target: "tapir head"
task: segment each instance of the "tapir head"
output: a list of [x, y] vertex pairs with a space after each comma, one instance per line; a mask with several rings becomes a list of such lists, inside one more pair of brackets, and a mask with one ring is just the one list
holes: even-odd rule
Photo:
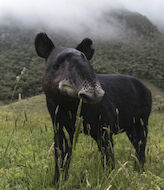
[[66, 99], [75, 99], [80, 98], [86, 103], [97, 103], [101, 100], [104, 95], [104, 91], [101, 86], [92, 67], [89, 62], [92, 57], [94, 53], [94, 49], [92, 49], [92, 40], [86, 38], [78, 45], [76, 49], [71, 48], [57, 47], [52, 42], [45, 33], [39, 33], [36, 37], [35, 41], [35, 45], [36, 51], [38, 55], [46, 60], [44, 73], [43, 80], [43, 88], [47, 96], [57, 100], [58, 98], [62, 99], [62, 97]]

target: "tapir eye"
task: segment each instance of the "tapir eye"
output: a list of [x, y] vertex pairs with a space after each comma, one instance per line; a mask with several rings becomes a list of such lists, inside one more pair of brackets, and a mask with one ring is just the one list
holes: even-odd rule
[[53, 66], [53, 69], [56, 70], [59, 68], [60, 64], [59, 63], [55, 63]]

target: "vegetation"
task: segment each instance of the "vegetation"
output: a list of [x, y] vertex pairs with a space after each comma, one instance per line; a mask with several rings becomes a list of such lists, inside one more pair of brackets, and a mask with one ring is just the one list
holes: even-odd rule
[[[139, 14], [126, 11], [121, 11], [103, 15], [106, 20], [106, 23], [110, 22], [111, 17], [117, 19], [120, 23], [124, 23], [123, 32], [125, 35], [118, 39], [105, 41], [98, 39], [94, 39], [94, 43], [96, 48], [95, 56], [92, 63], [97, 72], [106, 73], [123, 73], [137, 76], [144, 79], [144, 81], [151, 90], [153, 94], [153, 111], [150, 118], [149, 125], [149, 132], [146, 153], [145, 173], [138, 173], [133, 170], [133, 165], [135, 158], [134, 153], [134, 149], [125, 134], [119, 134], [114, 137], [116, 167], [112, 172], [107, 168], [102, 168], [100, 156], [99, 152], [95, 143], [91, 138], [80, 134], [75, 150], [73, 150], [71, 165], [69, 171], [69, 176], [67, 181], [60, 180], [59, 190], [91, 189], [98, 190], [138, 190], [163, 189], [164, 185], [164, 134], [163, 130], [164, 124], [164, 36], [150, 23], [148, 19]], [[44, 29], [19, 27], [15, 22], [5, 24], [1, 24], [0, 35], [0, 138], [0, 189], [5, 190], [50, 190], [55, 188], [52, 184], [54, 172], [53, 135], [51, 120], [46, 108], [44, 95], [40, 95], [29, 98], [4, 106], [3, 103], [10, 103], [17, 98], [20, 92], [24, 98], [42, 93], [41, 80], [42, 82], [43, 60], [37, 57], [33, 46], [34, 38], [38, 30], [41, 31], [47, 31]], [[66, 38], [64, 33], [60, 34], [48, 31], [51, 36], [54, 36], [58, 44], [66, 46], [75, 47], [78, 42], [70, 38]]]
[[[0, 34], [0, 45], [1, 43], [0, 52], [0, 93], [0, 100], [9, 100], [14, 99], [18, 97], [18, 93], [22, 93], [24, 97], [26, 97], [34, 94], [38, 94], [42, 91], [41, 84], [41, 77], [43, 68], [43, 64], [40, 63], [39, 60], [35, 54], [32, 41], [33, 31], [24, 29], [20, 29], [19, 27], [10, 25], [9, 26], [5, 26], [1, 27]], [[21, 76], [22, 78], [20, 81], [15, 79], [17, 78], [16, 77], [21, 75], [21, 70], [22, 72], [23, 68], [26, 68], [26, 72]], [[18, 83], [17, 88], [14, 90], [16, 83]], [[12, 98], [13, 91], [15, 91], [14, 95]]]
[[[69, 176], [67, 182], [61, 180], [58, 188], [54, 188], [52, 184], [54, 172], [53, 138], [53, 133], [52, 126], [49, 115], [46, 108], [44, 95], [41, 95], [30, 98], [5, 106], [0, 106], [0, 185], [0, 189], [5, 190], [27, 190], [38, 190], [45, 189], [49, 190], [53, 189], [70, 190], [81, 189], [96, 190], [123, 190], [127, 189], [132, 190], [136, 190], [140, 189], [145, 190], [155, 189], [162, 190], [164, 185], [164, 135], [163, 131], [164, 123], [164, 110], [155, 109], [157, 105], [162, 107], [161, 102], [157, 101], [153, 108], [149, 123], [149, 132], [146, 153], [145, 173], [138, 173], [133, 170], [133, 164], [135, 159], [133, 147], [125, 134], [119, 134], [114, 137], [116, 167], [112, 172], [107, 168], [104, 170], [101, 164], [99, 151], [94, 140], [89, 137], [82, 134], [80, 135], [76, 148], [73, 152], [71, 164], [69, 171]], [[164, 93], [153, 85], [146, 81], [146, 82], [152, 90], [154, 101], [157, 94], [164, 98]]]
[[[123, 34], [120, 38], [113, 40], [107, 40], [93, 39], [96, 50], [92, 63], [97, 72], [102, 73], [121, 73], [133, 75], [147, 79], [152, 82], [157, 86], [164, 89], [164, 35], [160, 33], [154, 25], [145, 17], [137, 13], [133, 13], [128, 11], [120, 11], [116, 12], [103, 14], [107, 24], [109, 23], [111, 18], [116, 20], [121, 24], [125, 24], [121, 28]], [[17, 99], [20, 92], [23, 98], [39, 94], [42, 92], [42, 88], [41, 84], [42, 80], [42, 74], [44, 65], [43, 62], [45, 61], [37, 57], [34, 48], [34, 40], [35, 36], [38, 31], [44, 31], [53, 37], [54, 35], [55, 42], [60, 45], [75, 47], [78, 42], [67, 35], [64, 32], [60, 33], [49, 31], [43, 27], [40, 29], [23, 27], [17, 23], [9, 21], [5, 24], [1, 24], [0, 37], [0, 104], [7, 102], [12, 99]], [[21, 75], [23, 68], [26, 68], [25, 72]], [[18, 80], [20, 76], [22, 80]]]

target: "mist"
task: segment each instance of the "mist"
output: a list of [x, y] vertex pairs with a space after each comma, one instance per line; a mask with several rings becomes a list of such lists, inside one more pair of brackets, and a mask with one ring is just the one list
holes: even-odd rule
[[127, 9], [133, 11], [138, 12], [148, 17], [160, 30], [164, 30], [164, 23], [162, 19], [164, 18], [164, 1], [160, 0], [142, 0], [142, 2], [137, 0], [88, 0], [84, 1], [80, 0], [34, 0], [36, 1], [30, 0], [1, 0], [0, 5], [0, 24], [5, 22], [7, 18], [17, 19], [18, 23], [23, 25], [32, 27], [37, 26], [45, 26], [49, 29], [60, 32], [62, 31], [66, 31], [71, 34], [75, 37], [86, 37], [86, 35], [89, 37], [104, 38], [113, 39], [123, 35], [123, 27], [127, 27], [117, 21], [111, 18], [110, 21], [108, 19], [108, 24], [103, 18], [104, 13], [112, 11], [118, 9]]
[[149, 18], [150, 21], [155, 25], [156, 25], [161, 32], [164, 32], [164, 1], [162, 0], [141, 0], [143, 1], [135, 0], [120, 0], [120, 3], [126, 8], [132, 11], [138, 12], [139, 13]]

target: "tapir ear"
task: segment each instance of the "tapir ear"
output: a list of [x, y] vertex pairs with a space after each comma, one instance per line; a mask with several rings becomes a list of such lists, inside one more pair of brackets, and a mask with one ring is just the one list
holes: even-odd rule
[[35, 48], [38, 55], [39, 56], [43, 58], [48, 58], [49, 55], [53, 49], [54, 48], [55, 48], [54, 44], [53, 43], [48, 37], [45, 33], [41, 33], [37, 34], [37, 35], [35, 39]]
[[76, 48], [78, 50], [84, 53], [88, 60], [92, 60], [90, 59], [92, 58], [94, 53], [94, 49], [92, 47], [92, 43], [93, 43], [91, 39], [87, 38], [86, 38], [83, 40], [82, 41]]

